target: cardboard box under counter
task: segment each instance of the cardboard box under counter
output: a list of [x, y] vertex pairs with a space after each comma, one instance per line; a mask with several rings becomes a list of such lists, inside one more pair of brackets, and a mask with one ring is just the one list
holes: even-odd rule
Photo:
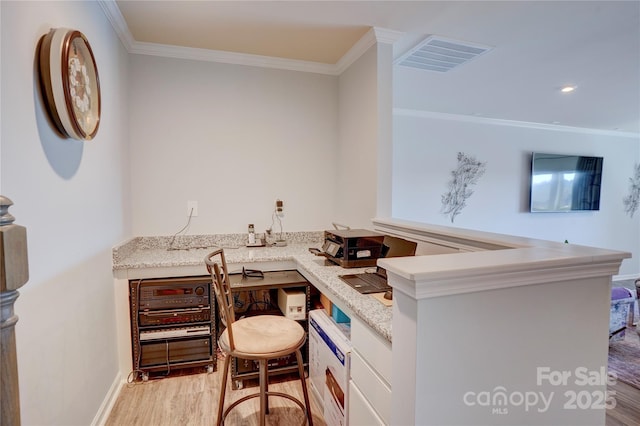
[[320, 302], [328, 316], [331, 316], [332, 307], [332, 303], [328, 297], [321, 293], [320, 296]]

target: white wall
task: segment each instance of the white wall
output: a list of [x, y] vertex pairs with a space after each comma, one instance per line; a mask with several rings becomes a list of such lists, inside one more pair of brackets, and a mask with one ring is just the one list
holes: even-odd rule
[[377, 74], [376, 70], [377, 58], [377, 49], [374, 45], [339, 76], [339, 114], [340, 118], [339, 133], [338, 158], [339, 168], [335, 187], [336, 205], [336, 222], [356, 228], [366, 228], [370, 226], [370, 219], [375, 216], [377, 200], [377, 191], [378, 151], [377, 147], [378, 131], [378, 121]]
[[[640, 274], [640, 211], [632, 218], [624, 213], [622, 198], [627, 195], [634, 164], [640, 162], [640, 138], [601, 132], [576, 131], [550, 126], [546, 129], [519, 125], [499, 125], [494, 121], [447, 116], [411, 110], [397, 110], [394, 116], [393, 216], [401, 219], [545, 239], [632, 252], [634, 258], [623, 261], [619, 276], [631, 278]], [[564, 213], [528, 213], [530, 157], [532, 151], [602, 156], [604, 163], [600, 211]], [[467, 206], [452, 224], [447, 216], [441, 213], [441, 195], [446, 192], [451, 171], [457, 167], [456, 155], [460, 151], [473, 156], [479, 161], [486, 162], [486, 172], [474, 189], [474, 193], [467, 201]]]
[[[22, 425], [86, 425], [91, 423], [114, 382], [117, 372], [117, 365], [111, 247], [130, 235], [128, 215], [128, 192], [129, 172], [127, 156], [127, 100], [128, 56], [97, 2], [21, 2], [1, 1], [1, 178], [0, 193], [12, 199], [16, 205], [10, 209], [19, 224], [27, 227], [30, 274], [29, 282], [21, 290], [15, 306], [19, 321], [16, 326]], [[88, 143], [59, 138], [48, 123], [37, 88], [38, 82], [34, 60], [37, 42], [52, 27], [70, 27], [82, 31], [90, 42], [98, 65], [102, 96], [102, 118], [97, 137]]]
[[[334, 219], [334, 190], [336, 186], [337, 112], [337, 78], [331, 76], [244, 66], [137, 55], [132, 55], [131, 92], [131, 148], [133, 227], [134, 235], [173, 235], [187, 223], [187, 200], [198, 201], [199, 216], [192, 218], [188, 234], [202, 234], [246, 232], [248, 223], [254, 223], [257, 233], [271, 226], [276, 198], [284, 201], [285, 216], [283, 222], [284, 231], [307, 231], [328, 229]], [[276, 223], [273, 231], [280, 231]]]
[[336, 222], [356, 228], [371, 228], [371, 219], [378, 215], [389, 216], [391, 209], [391, 145], [392, 55], [391, 46], [383, 43], [377, 43], [371, 47], [345, 71], [339, 76], [339, 117], [338, 174], [335, 188], [336, 200]]
[[378, 158], [377, 188], [376, 217], [390, 217], [392, 210], [392, 195], [393, 143], [393, 118], [392, 114], [393, 108], [393, 48], [391, 44], [377, 43], [377, 63], [376, 67], [377, 73], [378, 118]]

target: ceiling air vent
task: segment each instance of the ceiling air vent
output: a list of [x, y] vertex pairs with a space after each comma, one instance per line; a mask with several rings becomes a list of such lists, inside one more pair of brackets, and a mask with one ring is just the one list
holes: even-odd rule
[[493, 47], [470, 43], [457, 41], [435, 36], [429, 36], [415, 47], [396, 60], [394, 64], [398, 65], [439, 72], [446, 72], [463, 64], [483, 54], [492, 49]]

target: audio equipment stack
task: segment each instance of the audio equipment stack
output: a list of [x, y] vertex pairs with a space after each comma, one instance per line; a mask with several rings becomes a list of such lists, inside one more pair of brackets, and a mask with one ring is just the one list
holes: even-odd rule
[[130, 304], [133, 364], [134, 372], [140, 375], [142, 380], [147, 380], [151, 372], [163, 372], [168, 373], [174, 369], [193, 367], [204, 367], [209, 371], [213, 371], [216, 363], [215, 348], [216, 327], [215, 306], [212, 302], [211, 282], [209, 276], [131, 280], [129, 284], [130, 288]]

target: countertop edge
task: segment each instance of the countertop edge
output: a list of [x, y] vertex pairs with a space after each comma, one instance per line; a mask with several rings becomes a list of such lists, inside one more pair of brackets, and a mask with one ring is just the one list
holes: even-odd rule
[[[386, 340], [392, 342], [391, 325], [391, 309], [368, 295], [362, 295], [341, 281], [338, 275], [363, 272], [365, 268], [345, 269], [335, 265], [324, 265], [324, 257], [314, 255], [308, 252], [309, 247], [319, 248], [321, 244], [317, 242], [290, 243], [287, 247], [263, 247], [253, 248], [241, 247], [225, 250], [226, 257], [230, 270], [236, 265], [260, 263], [266, 269], [293, 266], [309, 281], [316, 286], [321, 285], [322, 289], [329, 292], [328, 297], [348, 314], [355, 315]], [[113, 270], [114, 278], [119, 279], [143, 278], [147, 271], [152, 279], [165, 272], [174, 276], [199, 274], [199, 268], [202, 267], [202, 275], [206, 275], [204, 264], [204, 257], [216, 248], [200, 248], [188, 250], [177, 250], [169, 251], [159, 248], [134, 251], [129, 251], [128, 256], [114, 257]]]

